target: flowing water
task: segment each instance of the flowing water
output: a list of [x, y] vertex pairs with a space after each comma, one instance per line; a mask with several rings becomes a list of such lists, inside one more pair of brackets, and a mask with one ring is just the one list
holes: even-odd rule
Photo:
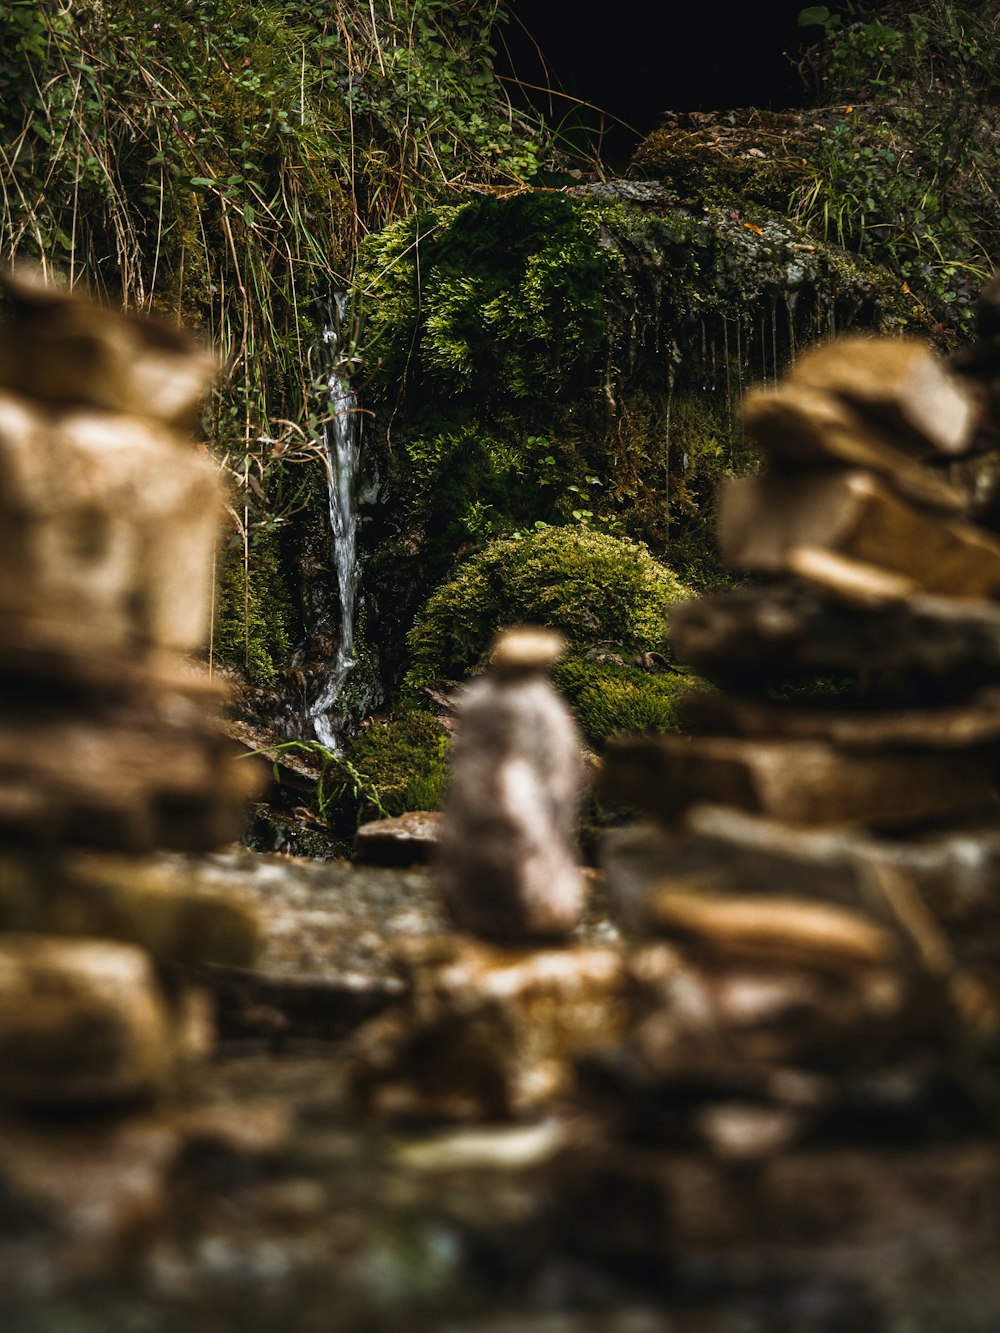
[[356, 488], [360, 451], [360, 417], [358, 401], [346, 371], [349, 364], [347, 344], [348, 317], [346, 296], [339, 294], [335, 298], [335, 316], [324, 331], [331, 367], [328, 382], [330, 419], [323, 430], [328, 467], [329, 507], [332, 541], [332, 557], [337, 579], [341, 618], [339, 642], [329, 673], [306, 713], [315, 737], [332, 751], [339, 748], [343, 719], [334, 711], [345, 682], [356, 661], [354, 654], [354, 633], [358, 585]]

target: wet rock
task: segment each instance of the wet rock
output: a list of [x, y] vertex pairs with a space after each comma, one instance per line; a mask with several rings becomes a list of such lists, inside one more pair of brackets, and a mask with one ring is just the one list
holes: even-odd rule
[[354, 841], [354, 852], [357, 860], [364, 863], [388, 866], [406, 866], [425, 863], [431, 860], [439, 840], [441, 816], [438, 812], [407, 812], [400, 816], [372, 821], [358, 827]]
[[1000, 589], [1000, 544], [983, 530], [927, 513], [902, 500], [872, 474], [864, 471], [783, 473], [772, 472], [730, 481], [719, 494], [718, 539], [723, 559], [736, 568], [770, 573], [805, 572], [794, 553], [815, 548], [913, 580], [914, 589], [961, 598], [990, 598]]
[[606, 1044], [621, 1033], [626, 1016], [624, 963], [618, 949], [580, 945], [563, 949], [508, 950], [449, 935], [408, 949], [404, 955], [409, 991], [407, 1002], [360, 1029], [352, 1046], [352, 1086], [361, 1110], [380, 1119], [411, 1121], [503, 1119], [535, 1111], [570, 1091], [572, 1058], [590, 1046]]
[[669, 820], [700, 801], [719, 803], [801, 824], [840, 824], [897, 825], [990, 808], [994, 805], [993, 758], [989, 750], [878, 752], [846, 750], [818, 741], [745, 740], [738, 738], [693, 738], [664, 736], [654, 740], [618, 741], [610, 747], [601, 773], [599, 790], [611, 801]]
[[0, 939], [0, 1099], [35, 1104], [113, 1103], [148, 1096], [164, 1089], [175, 1071], [182, 1032], [172, 1017], [147, 955], [132, 946], [104, 940], [63, 940], [27, 935]]
[[565, 648], [561, 635], [540, 628], [524, 627], [500, 634], [493, 648], [488, 673], [468, 685], [460, 707], [459, 728], [453, 749], [450, 792], [440, 827], [436, 874], [447, 909], [456, 925], [477, 935], [512, 942], [565, 937], [579, 924], [584, 907], [584, 891], [574, 846], [574, 830], [582, 778], [580, 738], [569, 712], [544, 675]]

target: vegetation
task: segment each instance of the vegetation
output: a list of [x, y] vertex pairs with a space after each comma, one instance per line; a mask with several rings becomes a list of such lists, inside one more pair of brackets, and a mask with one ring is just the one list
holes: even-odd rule
[[[364, 775], [365, 789], [359, 793], [358, 818], [372, 817], [373, 812], [388, 815], [398, 815], [411, 810], [433, 810], [439, 808], [444, 798], [448, 776], [449, 737], [443, 726], [428, 712], [420, 710], [399, 710], [389, 719], [372, 721], [358, 732], [349, 744], [347, 756], [355, 771]], [[377, 806], [371, 801], [370, 792], [378, 793]]]
[[682, 693], [705, 686], [697, 678], [683, 672], [637, 670], [635, 666], [619, 661], [593, 661], [578, 655], [556, 665], [553, 675], [554, 683], [569, 703], [588, 742], [599, 749], [610, 738], [621, 733], [661, 733], [678, 730], [677, 702]]
[[794, 209], [806, 225], [838, 243], [893, 269], [933, 314], [943, 333], [970, 330], [972, 298], [993, 270], [1000, 213], [997, 183], [1000, 160], [1000, 129], [995, 102], [1000, 63], [996, 35], [996, 6], [988, 0], [958, 5], [941, 0], [914, 0], [870, 14], [861, 5], [811, 6], [801, 12], [800, 23], [822, 30], [825, 41], [813, 55], [820, 90], [839, 112], [810, 156], [810, 175], [798, 186]]
[[407, 681], [411, 688], [436, 678], [460, 678], [480, 662], [497, 629], [512, 622], [535, 622], [561, 630], [572, 644], [585, 646], [601, 640], [624, 646], [627, 651], [651, 651], [663, 647], [666, 606], [687, 594], [685, 588], [673, 573], [655, 561], [643, 545], [577, 527], [549, 528], [524, 537], [495, 541], [463, 562], [452, 577], [432, 594], [410, 633], [411, 666]]
[[[317, 499], [316, 464], [326, 402], [313, 351], [320, 343], [321, 299], [349, 284], [358, 241], [390, 220], [469, 187], [522, 187], [550, 156], [550, 141], [535, 120], [513, 109], [493, 75], [491, 34], [507, 17], [501, 0], [469, 7], [442, 0], [403, 0], [377, 10], [364, 1], [189, 0], [183, 5], [125, 0], [83, 0], [73, 6], [0, 0], [0, 235], [3, 257], [28, 259], [136, 309], [153, 308], [198, 327], [226, 355], [226, 374], [210, 404], [203, 427], [232, 479], [230, 546], [245, 585], [244, 598], [223, 596], [217, 642], [236, 660], [273, 670], [275, 645], [264, 641], [245, 612], [257, 538], [284, 527]], [[294, 575], [285, 572], [289, 600], [296, 596]]]

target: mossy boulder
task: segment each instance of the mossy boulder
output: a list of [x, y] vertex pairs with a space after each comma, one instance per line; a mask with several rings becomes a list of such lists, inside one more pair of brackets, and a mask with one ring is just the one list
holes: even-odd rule
[[430, 596], [408, 638], [412, 661], [407, 681], [411, 688], [434, 678], [460, 678], [480, 662], [496, 630], [517, 621], [543, 624], [562, 631], [572, 645], [585, 646], [602, 641], [623, 645], [628, 652], [653, 651], [663, 646], [666, 608], [688, 592], [676, 575], [654, 559], [642, 544], [577, 527], [552, 527], [526, 536], [496, 541], [464, 560], [452, 577]]
[[599, 749], [613, 736], [623, 733], [661, 733], [680, 729], [677, 706], [681, 695], [694, 689], [705, 688], [704, 683], [687, 673], [668, 670], [644, 670], [628, 663], [594, 660], [581, 656], [573, 656], [555, 666], [553, 682], [569, 703], [588, 742]]
[[357, 785], [359, 820], [379, 815], [392, 816], [415, 810], [437, 810], [443, 803], [448, 777], [449, 736], [444, 727], [428, 712], [417, 709], [400, 709], [390, 718], [370, 721], [348, 743], [346, 757], [360, 779]]

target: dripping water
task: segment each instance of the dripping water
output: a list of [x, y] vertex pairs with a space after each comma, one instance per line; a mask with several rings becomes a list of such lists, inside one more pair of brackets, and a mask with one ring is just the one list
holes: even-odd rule
[[330, 361], [328, 384], [329, 419], [324, 427], [324, 441], [327, 463], [332, 556], [337, 582], [341, 616], [340, 634], [337, 649], [327, 677], [306, 713], [317, 740], [336, 752], [340, 745], [341, 719], [331, 713], [340, 696], [345, 681], [355, 663], [354, 634], [358, 585], [356, 488], [360, 451], [360, 414], [357, 396], [350, 384], [347, 339], [347, 297], [337, 293], [330, 320], [324, 331], [324, 338]]

